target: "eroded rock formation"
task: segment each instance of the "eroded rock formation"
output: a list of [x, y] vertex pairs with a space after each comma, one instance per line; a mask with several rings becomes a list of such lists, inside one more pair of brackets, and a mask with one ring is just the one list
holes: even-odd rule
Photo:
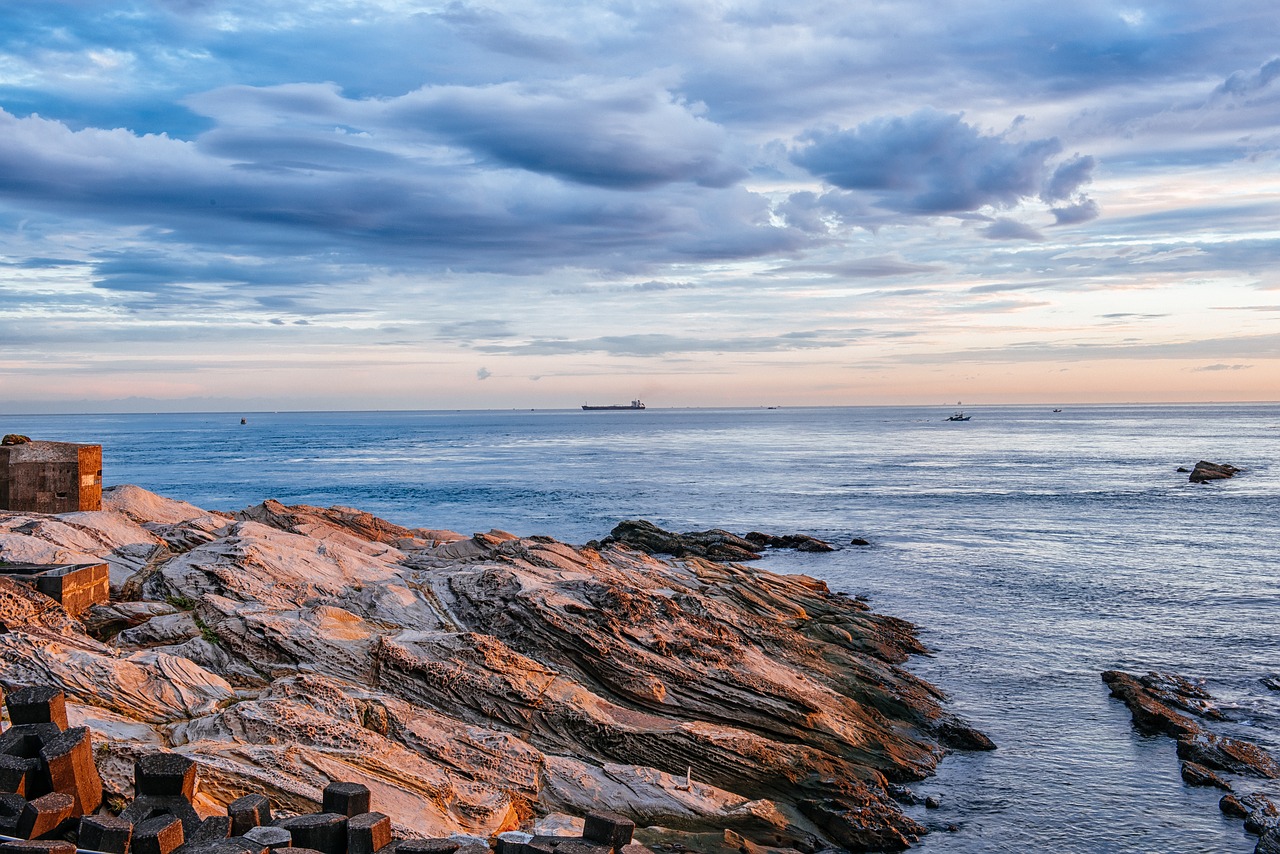
[[1228, 464], [1219, 464], [1202, 460], [1195, 464], [1189, 475], [1189, 481], [1193, 483], [1203, 483], [1211, 481], [1231, 478], [1243, 470]]
[[1219, 802], [1222, 813], [1245, 819], [1245, 829], [1258, 835], [1280, 826], [1280, 811], [1266, 795], [1258, 792], [1242, 795], [1235, 794], [1235, 777], [1270, 780], [1280, 778], [1280, 763], [1254, 743], [1217, 734], [1206, 729], [1201, 721], [1224, 721], [1228, 718], [1217, 706], [1212, 696], [1200, 685], [1177, 674], [1152, 672], [1139, 676], [1117, 671], [1106, 671], [1101, 675], [1113, 695], [1129, 708], [1136, 727], [1145, 734], [1165, 734], [1176, 739], [1182, 777], [1188, 785], [1217, 787], [1228, 792]]
[[337, 779], [367, 785], [399, 835], [441, 837], [457, 831], [483, 837], [528, 826], [540, 815], [610, 809], [636, 821], [638, 838], [683, 832], [708, 850], [736, 850], [746, 844], [810, 852], [833, 844], [853, 850], [902, 849], [924, 831], [887, 794], [890, 784], [922, 779], [949, 748], [990, 749], [990, 741], [944, 709], [940, 692], [897, 666], [921, 648], [911, 626], [828, 590], [822, 582], [696, 558], [662, 561], [618, 544], [578, 549], [547, 538], [405, 529], [349, 508], [288, 507], [272, 501], [233, 515], [211, 513], [131, 486], [105, 491], [103, 511], [52, 516], [0, 514], [0, 560], [103, 560], [110, 564], [113, 600], [75, 620], [49, 601], [0, 577], [0, 682], [64, 688], [72, 725], [89, 727], [107, 794], [129, 795], [135, 758], [170, 749], [197, 761], [206, 786], [193, 803], [211, 815], [245, 794], [262, 793], [284, 812], [314, 812], [325, 784]]
[[802, 534], [772, 535], [754, 531], [742, 536], [720, 529], [679, 533], [667, 531], [646, 520], [629, 520], [619, 523], [602, 541], [594, 541], [588, 545], [597, 549], [616, 544], [628, 545], [650, 554], [669, 555], [676, 557], [698, 557], [721, 562], [739, 562], [759, 559], [766, 548], [786, 548], [812, 552], [827, 552], [835, 550], [830, 544], [811, 536]]

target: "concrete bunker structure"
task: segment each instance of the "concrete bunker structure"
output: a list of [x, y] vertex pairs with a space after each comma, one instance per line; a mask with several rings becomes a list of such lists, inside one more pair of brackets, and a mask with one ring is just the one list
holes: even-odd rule
[[109, 601], [110, 591], [109, 567], [108, 563], [51, 564], [7, 563], [0, 561], [0, 576], [5, 576], [31, 584], [41, 593], [59, 602], [68, 614], [76, 618], [94, 604], [105, 604]]
[[60, 442], [32, 441], [20, 436], [6, 436], [0, 447], [0, 510], [48, 514], [100, 510], [102, 494], [102, 445], [79, 444]]

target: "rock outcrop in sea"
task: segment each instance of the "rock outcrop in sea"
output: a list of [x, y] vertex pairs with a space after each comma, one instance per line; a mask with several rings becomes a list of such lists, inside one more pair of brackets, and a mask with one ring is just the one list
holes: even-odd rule
[[1280, 779], [1280, 764], [1269, 754], [1251, 742], [1214, 733], [1203, 723], [1225, 721], [1229, 718], [1202, 686], [1178, 674], [1153, 672], [1138, 676], [1120, 671], [1106, 671], [1101, 675], [1113, 695], [1129, 708], [1135, 727], [1146, 735], [1164, 734], [1176, 739], [1182, 778], [1188, 785], [1216, 787], [1227, 792], [1220, 800], [1220, 809], [1225, 814], [1244, 819], [1246, 830], [1261, 837], [1257, 847], [1259, 851], [1280, 850], [1280, 808], [1263, 792], [1238, 793], [1239, 779], [1268, 780]]
[[407, 529], [351, 508], [288, 507], [272, 500], [238, 513], [214, 513], [128, 485], [104, 490], [102, 511], [47, 515], [0, 513], [0, 563], [108, 563], [113, 599], [76, 617], [26, 584], [0, 575], [0, 684], [53, 687], [65, 691], [69, 727], [87, 727], [108, 805], [132, 797], [135, 759], [169, 751], [195, 760], [203, 783], [192, 802], [202, 815], [226, 814], [227, 805], [248, 794], [264, 794], [281, 813], [312, 814], [333, 780], [365, 785], [399, 837], [493, 836], [531, 828], [550, 817], [608, 810], [634, 821], [638, 843], [679, 844], [705, 851], [901, 850], [926, 830], [901, 811], [890, 792], [929, 775], [949, 749], [991, 749], [991, 741], [945, 709], [941, 692], [899, 666], [924, 650], [909, 623], [883, 615], [815, 580], [694, 557], [662, 561], [621, 544], [576, 548], [549, 538]]
[[811, 536], [802, 534], [772, 535], [754, 531], [741, 536], [722, 529], [678, 533], [667, 531], [646, 520], [628, 520], [618, 523], [604, 540], [588, 542], [589, 547], [599, 549], [615, 544], [628, 545], [650, 554], [667, 555], [678, 557], [698, 557], [720, 562], [739, 562], [759, 559], [766, 548], [786, 548], [810, 552], [829, 552], [835, 550], [830, 544]]
[[1202, 483], [1231, 478], [1243, 470], [1229, 464], [1220, 464], [1202, 460], [1197, 462], [1189, 474], [1189, 481], [1193, 483]]

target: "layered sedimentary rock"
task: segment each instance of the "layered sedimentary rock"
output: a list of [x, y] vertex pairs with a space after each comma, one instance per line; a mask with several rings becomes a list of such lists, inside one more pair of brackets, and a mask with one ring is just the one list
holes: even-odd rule
[[[1268, 780], [1280, 779], [1280, 763], [1254, 743], [1210, 732], [1202, 722], [1224, 721], [1228, 718], [1202, 686], [1178, 674], [1152, 672], [1139, 676], [1119, 671], [1106, 671], [1101, 675], [1113, 695], [1129, 708], [1136, 727], [1145, 734], [1164, 734], [1176, 739], [1182, 777], [1188, 785], [1215, 787], [1227, 791], [1219, 803], [1223, 813], [1245, 819], [1245, 830], [1265, 836], [1271, 831], [1280, 832], [1280, 811], [1267, 795], [1260, 792], [1238, 795], [1234, 790], [1240, 782], [1237, 778]], [[1265, 850], [1260, 841], [1258, 850]]]
[[75, 619], [29, 590], [0, 577], [0, 681], [65, 689], [72, 725], [90, 727], [107, 794], [130, 795], [134, 759], [165, 748], [199, 762], [204, 788], [194, 802], [214, 812], [247, 793], [263, 793], [282, 811], [314, 812], [324, 785], [336, 779], [367, 785], [399, 835], [441, 837], [458, 831], [483, 837], [525, 827], [542, 815], [608, 809], [636, 821], [638, 838], [681, 832], [709, 851], [753, 845], [811, 851], [833, 844], [855, 850], [901, 849], [924, 831], [887, 794], [890, 785], [924, 778], [949, 748], [990, 749], [990, 741], [943, 709], [941, 693], [898, 666], [922, 650], [909, 623], [874, 613], [819, 581], [694, 558], [663, 561], [621, 545], [579, 549], [547, 538], [405, 529], [350, 508], [287, 507], [271, 501], [236, 514], [215, 514], [130, 486], [106, 491], [103, 512], [40, 516], [0, 513], [0, 560], [104, 560], [111, 566], [113, 601]]
[[829, 552], [834, 550], [830, 544], [811, 536], [802, 534], [773, 535], [752, 531], [742, 537], [722, 529], [679, 533], [667, 531], [646, 520], [629, 520], [619, 523], [602, 541], [594, 541], [588, 545], [597, 549], [616, 544], [628, 545], [650, 554], [669, 555], [677, 557], [698, 557], [720, 562], [739, 562], [759, 559], [766, 548], [786, 548], [812, 552]]

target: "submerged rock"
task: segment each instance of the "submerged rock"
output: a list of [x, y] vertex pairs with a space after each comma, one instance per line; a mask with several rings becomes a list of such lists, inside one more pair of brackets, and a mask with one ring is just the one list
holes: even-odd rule
[[1189, 786], [1214, 787], [1230, 792], [1234, 788], [1228, 782], [1215, 773], [1204, 766], [1193, 761], [1188, 760], [1181, 763], [1180, 773], [1182, 778]]
[[[52, 603], [32, 601], [0, 584], [0, 681], [61, 686], [75, 715], [92, 728], [108, 793], [123, 794], [133, 757], [166, 744], [198, 762], [208, 803], [224, 805], [247, 792], [263, 792], [284, 812], [312, 812], [328, 780], [358, 781], [369, 788], [400, 834], [437, 837], [531, 829], [538, 816], [608, 808], [646, 827], [773, 850], [900, 849], [924, 831], [893, 802], [890, 785], [922, 779], [949, 749], [990, 749], [991, 741], [943, 708], [941, 692], [897, 665], [923, 650], [910, 623], [878, 614], [810, 577], [782, 575], [694, 556], [667, 562], [624, 548], [578, 549], [548, 538], [406, 529], [349, 508], [289, 507], [272, 501], [234, 514], [215, 514], [130, 487], [107, 490], [101, 512], [77, 514], [74, 527], [56, 518], [0, 514], [0, 551], [78, 552], [134, 570], [115, 587], [138, 602], [112, 602], [89, 615], [96, 637]], [[707, 554], [730, 554], [739, 538], [708, 531]]]

